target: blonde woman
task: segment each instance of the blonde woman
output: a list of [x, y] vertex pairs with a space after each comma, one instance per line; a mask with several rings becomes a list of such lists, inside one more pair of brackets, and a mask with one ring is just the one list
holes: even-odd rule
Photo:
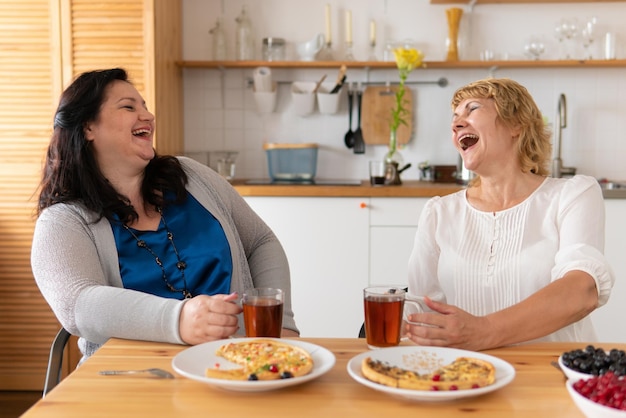
[[580, 175], [568, 179], [547, 177], [551, 154], [550, 134], [534, 101], [526, 88], [511, 79], [484, 79], [456, 90], [452, 100], [452, 140], [466, 167], [478, 175], [468, 188], [450, 195], [431, 199], [421, 214], [409, 265], [409, 295], [425, 297], [426, 313], [414, 313], [404, 331], [417, 344], [479, 350], [536, 340], [555, 341], [595, 341], [596, 337], [589, 314], [608, 300], [614, 281], [613, 273], [604, 256], [604, 203], [600, 187], [594, 178]]

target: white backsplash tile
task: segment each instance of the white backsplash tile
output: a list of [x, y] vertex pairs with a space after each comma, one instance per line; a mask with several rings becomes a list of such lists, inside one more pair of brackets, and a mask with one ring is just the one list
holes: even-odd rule
[[[513, 78], [527, 87], [550, 122], [554, 121], [559, 93], [567, 96], [567, 127], [563, 130], [562, 157], [564, 165], [577, 167], [579, 173], [626, 180], [626, 143], [621, 136], [620, 124], [626, 117], [626, 68], [540, 68], [512, 69], [502, 68], [491, 72], [486, 69], [459, 69], [449, 70], [419, 69], [410, 74], [410, 80], [433, 81], [445, 76], [450, 84], [444, 88], [433, 85], [412, 85], [416, 117], [414, 121], [415, 131], [411, 141], [402, 152], [406, 161], [414, 166], [402, 174], [404, 179], [418, 178], [417, 163], [426, 160], [434, 164], [456, 164], [457, 156], [450, 142], [450, 99], [455, 89], [467, 83], [490, 75]], [[258, 115], [247, 80], [252, 77], [252, 69], [184, 69], [185, 147], [187, 151], [230, 149], [239, 151], [236, 177], [266, 177], [267, 171], [263, 142], [319, 142], [318, 177], [367, 179], [367, 161], [384, 156], [385, 146], [367, 146], [365, 155], [356, 155], [342, 144], [348, 125], [347, 101], [344, 96], [337, 115], [322, 115], [318, 112], [306, 117], [296, 116], [291, 108], [290, 84], [280, 84], [276, 112], [268, 115]], [[488, 47], [500, 54], [506, 53], [512, 59], [522, 59], [524, 41], [531, 33], [526, 22], [531, 18], [534, 31], [545, 35], [547, 42], [546, 58], [558, 57], [558, 45], [552, 34], [555, 23], [562, 17], [577, 17], [582, 20], [595, 14], [605, 30], [623, 31], [619, 16], [626, 14], [626, 3], [567, 4], [567, 14], [560, 4], [477, 5], [471, 15], [473, 53]], [[445, 47], [445, 6], [430, 5], [429, 0], [389, 0], [385, 2], [370, 0], [332, 0], [334, 46], [339, 56], [342, 51], [343, 33], [342, 12], [347, 9], [353, 9], [355, 55], [366, 57], [367, 24], [372, 17], [377, 19], [380, 37], [417, 39], [429, 60], [442, 60]], [[258, 40], [267, 36], [283, 36], [291, 43], [308, 39], [314, 34], [324, 30], [324, 6], [328, 1], [257, 0], [248, 2]], [[183, 0], [184, 60], [210, 60], [210, 37], [207, 32], [222, 11], [220, 0]], [[272, 69], [272, 76], [279, 81], [315, 81], [327, 72], [327, 80], [334, 81], [337, 69]], [[348, 81], [397, 81], [396, 70], [375, 70], [349, 69]], [[229, 47], [234, 50], [234, 20], [244, 1], [230, 0], [224, 11]], [[384, 42], [380, 39], [378, 49], [380, 57]], [[626, 52], [620, 48], [618, 57], [623, 58]], [[356, 109], [353, 116], [353, 130], [356, 126]], [[620, 33], [625, 43], [626, 33]]]

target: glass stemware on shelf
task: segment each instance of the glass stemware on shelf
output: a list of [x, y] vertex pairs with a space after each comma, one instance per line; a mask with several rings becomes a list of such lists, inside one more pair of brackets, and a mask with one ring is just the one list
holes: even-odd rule
[[560, 47], [561, 51], [561, 59], [573, 59], [572, 46], [571, 40], [575, 38], [577, 34], [578, 28], [578, 22], [576, 18], [563, 18], [558, 23], [555, 28], [555, 34], [559, 42]]
[[353, 44], [350, 40], [349, 42], [346, 42], [344, 54], [344, 60], [347, 61], [354, 61], [356, 60], [353, 54]]
[[597, 20], [595, 17], [590, 17], [584, 24], [581, 31], [581, 37], [583, 46], [585, 52], [584, 59], [593, 59], [593, 55], [590, 50], [590, 48], [597, 34], [597, 28], [596, 30]]
[[545, 44], [542, 37], [535, 35], [536, 36], [531, 36], [528, 40], [525, 45], [525, 51], [526, 55], [535, 60], [539, 60], [541, 55], [545, 52]]

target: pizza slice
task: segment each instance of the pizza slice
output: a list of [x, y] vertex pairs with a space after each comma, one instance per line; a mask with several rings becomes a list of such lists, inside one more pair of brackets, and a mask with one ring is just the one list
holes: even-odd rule
[[432, 373], [422, 374], [367, 357], [362, 362], [362, 373], [367, 379], [387, 386], [405, 389], [420, 390], [457, 390], [478, 388], [490, 385], [495, 382], [495, 368], [490, 362], [476, 358], [460, 357], [450, 364], [439, 368]]
[[234, 341], [220, 346], [215, 354], [242, 367], [233, 369], [209, 368], [205, 371], [207, 377], [231, 380], [272, 380], [303, 376], [311, 372], [314, 364], [312, 357], [307, 351], [300, 347], [270, 339], [257, 339], [238, 342]]

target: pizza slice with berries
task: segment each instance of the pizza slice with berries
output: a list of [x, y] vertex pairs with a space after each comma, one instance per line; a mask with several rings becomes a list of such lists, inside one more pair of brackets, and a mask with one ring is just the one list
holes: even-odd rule
[[495, 368], [490, 362], [476, 358], [460, 357], [450, 364], [441, 367], [431, 373], [425, 374], [420, 374], [414, 371], [391, 365], [387, 363], [367, 357], [363, 360], [361, 369], [364, 376], [371, 381], [388, 386], [404, 389], [423, 390], [457, 390], [478, 388], [490, 385], [495, 382]]
[[256, 339], [240, 341], [235, 340], [219, 347], [215, 354], [242, 367], [233, 369], [223, 369], [219, 367], [209, 368], [205, 371], [207, 377], [232, 380], [272, 380], [303, 376], [311, 372], [314, 364], [311, 354], [304, 349], [300, 347], [272, 339]]

